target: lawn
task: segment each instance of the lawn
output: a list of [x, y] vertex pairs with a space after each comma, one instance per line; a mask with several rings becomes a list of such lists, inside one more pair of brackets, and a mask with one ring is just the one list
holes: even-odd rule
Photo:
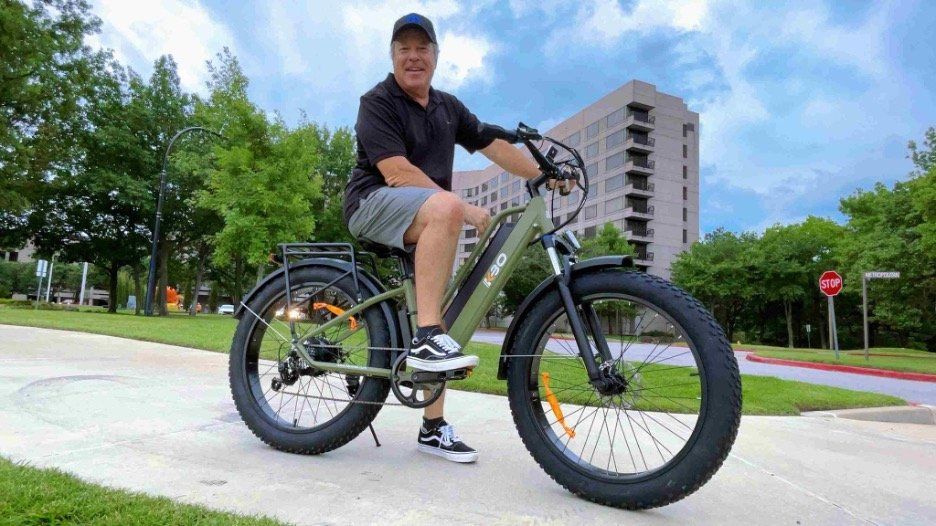
[[75, 477], [55, 469], [42, 469], [16, 464], [0, 456], [0, 525], [42, 525], [65, 524], [128, 525], [200, 524], [209, 525], [279, 525], [283, 523], [266, 518], [245, 516], [211, 510], [203, 507], [179, 503], [164, 497], [154, 497], [139, 493], [112, 489], [81, 481]]
[[791, 349], [779, 347], [743, 345], [739, 349], [750, 349], [755, 350], [758, 356], [774, 358], [874, 368], [898, 371], [936, 374], [936, 353], [902, 348], [870, 348], [869, 360], [865, 361], [864, 350], [850, 351], [840, 351], [838, 361], [833, 351], [813, 349]]
[[[146, 318], [127, 314], [110, 314], [99, 312], [53, 311], [38, 311], [0, 306], [0, 324], [26, 325], [98, 333], [222, 352], [228, 351], [236, 323], [232, 318], [215, 315], [201, 315], [193, 318], [183, 314], [174, 314], [167, 317]], [[743, 375], [744, 415], [795, 415], [802, 411], [893, 405], [904, 405], [906, 401], [889, 396], [765, 377]], [[481, 361], [470, 378], [450, 384], [455, 389], [505, 395], [507, 388], [506, 382], [497, 379], [496, 375], [500, 350], [499, 346], [480, 343], [470, 343], [467, 352], [480, 355]], [[682, 383], [679, 378], [692, 377], [689, 369], [670, 367], [663, 371], [648, 371], [643, 374], [643, 381], [651, 387]], [[664, 397], [653, 401], [660, 407], [675, 411], [679, 409], [662, 398], [681, 399], [693, 397], [696, 393], [667, 390]], [[573, 397], [558, 395], [563, 401], [584, 402]], [[563, 381], [561, 372], [556, 380]]]

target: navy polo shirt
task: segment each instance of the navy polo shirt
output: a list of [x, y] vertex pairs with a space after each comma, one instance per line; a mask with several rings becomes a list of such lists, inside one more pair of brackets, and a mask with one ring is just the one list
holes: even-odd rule
[[430, 88], [428, 105], [424, 108], [403, 91], [391, 73], [388, 77], [362, 96], [355, 129], [357, 144], [357, 163], [345, 188], [344, 215], [346, 223], [359, 207], [360, 201], [377, 189], [388, 185], [376, 166], [379, 161], [394, 156], [403, 156], [445, 190], [451, 190], [455, 143], [472, 153], [488, 146], [494, 139], [481, 137], [479, 120], [453, 95]]

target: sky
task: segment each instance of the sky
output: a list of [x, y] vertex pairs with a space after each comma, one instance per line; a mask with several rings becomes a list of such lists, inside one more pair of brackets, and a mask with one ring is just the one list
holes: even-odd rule
[[[719, 228], [760, 231], [774, 224], [797, 222], [812, 214], [842, 221], [838, 200], [858, 190], [905, 179], [912, 166], [907, 157], [907, 141], [920, 141], [926, 129], [936, 124], [936, 1], [864, 2], [816, 0], [805, 2], [726, 2], [710, 0], [477, 1], [429, 0], [414, 2], [375, 1], [181, 0], [93, 0], [93, 10], [102, 20], [102, 31], [91, 44], [112, 49], [118, 60], [147, 76], [156, 57], [166, 53], [175, 57], [184, 89], [204, 94], [208, 61], [226, 45], [237, 55], [251, 81], [250, 96], [261, 107], [295, 124], [303, 111], [310, 120], [333, 127], [354, 125], [360, 96], [390, 72], [389, 42], [393, 21], [410, 12], [420, 12], [433, 20], [440, 43], [440, 60], [432, 85], [456, 95], [483, 121], [509, 126], [521, 120], [546, 130], [633, 78], [652, 83], [661, 91], [684, 98], [691, 110], [700, 112], [701, 233]], [[490, 163], [482, 155], [458, 151], [455, 169], [481, 169]]]

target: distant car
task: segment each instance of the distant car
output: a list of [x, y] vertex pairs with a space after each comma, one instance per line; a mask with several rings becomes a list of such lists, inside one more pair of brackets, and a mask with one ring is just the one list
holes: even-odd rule
[[233, 315], [235, 309], [234, 305], [230, 304], [224, 304], [218, 307], [218, 314], [222, 314], [222, 315], [226, 314]]

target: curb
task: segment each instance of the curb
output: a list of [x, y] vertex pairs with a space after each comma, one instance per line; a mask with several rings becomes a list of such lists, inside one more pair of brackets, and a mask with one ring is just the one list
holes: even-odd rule
[[932, 374], [907, 372], [843, 365], [772, 358], [763, 357], [751, 352], [747, 354], [746, 359], [753, 362], [807, 368], [828, 371], [842, 372], [854, 374], [882, 377], [896, 379], [916, 381], [936, 383], [936, 375]]

